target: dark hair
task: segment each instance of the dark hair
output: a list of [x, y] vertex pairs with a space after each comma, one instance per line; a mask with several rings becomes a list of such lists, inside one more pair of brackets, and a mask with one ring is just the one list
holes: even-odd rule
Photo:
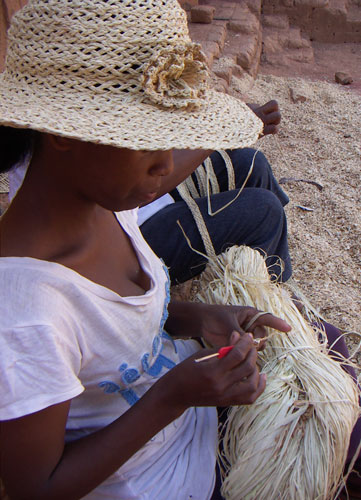
[[4, 126], [0, 126], [0, 174], [9, 171], [12, 167], [25, 158], [27, 154], [32, 152], [36, 141], [40, 133], [31, 129], [23, 129]]

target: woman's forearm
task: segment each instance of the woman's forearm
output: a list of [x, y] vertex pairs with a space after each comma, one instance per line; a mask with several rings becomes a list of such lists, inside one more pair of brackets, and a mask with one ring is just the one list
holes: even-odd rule
[[174, 337], [182, 338], [199, 337], [201, 336], [201, 319], [203, 314], [207, 314], [207, 310], [210, 305], [199, 303], [177, 301], [171, 301], [168, 307], [168, 311], [169, 315], [165, 327], [166, 331]]
[[[79, 500], [105, 480], [119, 468], [163, 428], [181, 415], [185, 409], [174, 402], [176, 391], [172, 389], [170, 380], [165, 384], [160, 380], [133, 406], [119, 418], [104, 428], [76, 441], [66, 444], [60, 460], [51, 467], [47, 463], [41, 468], [34, 466], [34, 470], [24, 472], [19, 482], [19, 471], [14, 464], [4, 463], [3, 475], [11, 500]], [[29, 454], [34, 448], [34, 442], [29, 436]], [[36, 449], [34, 463], [38, 460], [38, 451]], [[6, 424], [2, 431], [6, 432], [10, 429]], [[50, 471], [45, 474], [47, 466]], [[44, 449], [44, 455], [48, 452]], [[14, 427], [11, 432], [15, 431]]]

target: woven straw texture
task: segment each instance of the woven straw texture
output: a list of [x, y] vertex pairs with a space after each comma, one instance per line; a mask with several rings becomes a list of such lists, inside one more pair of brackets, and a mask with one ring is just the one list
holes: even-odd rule
[[9, 184], [7, 174], [0, 174], [0, 194], [7, 193], [9, 192]]
[[176, 0], [31, 0], [28, 4], [14, 16], [8, 35], [8, 49], [5, 72], [0, 76], [0, 123], [16, 127], [35, 129], [82, 140], [128, 148], [149, 150], [179, 148], [221, 149], [243, 147], [254, 143], [262, 130], [262, 123], [245, 104], [230, 96], [216, 92], [208, 87], [208, 70], [200, 46], [190, 41], [185, 13]]

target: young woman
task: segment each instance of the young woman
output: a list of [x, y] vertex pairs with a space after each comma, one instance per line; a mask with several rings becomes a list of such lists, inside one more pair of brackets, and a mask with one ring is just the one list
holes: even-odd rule
[[[0, 405], [1, 477], [11, 500], [136, 499], [211, 499], [214, 490], [217, 435], [216, 406], [252, 404], [263, 391], [267, 380], [258, 372], [253, 337], [264, 337], [266, 325], [287, 332], [291, 328], [282, 320], [250, 308], [213, 306], [169, 302], [169, 281], [165, 267], [143, 240], [137, 225], [137, 207], [153, 200], [172, 169], [172, 149], [206, 149], [246, 147], [255, 141], [263, 126], [244, 104], [207, 88], [207, 71], [200, 51], [188, 38], [186, 19], [176, 0], [135, 0], [127, 1], [85, 0], [32, 0], [14, 18], [10, 30], [6, 70], [0, 77], [1, 171], [32, 158], [20, 191], [0, 221]], [[194, 360], [227, 344], [235, 347], [224, 358], [198, 363]], [[201, 350], [196, 338], [201, 336], [215, 349]]]
[[[258, 373], [253, 336], [264, 337], [266, 325], [287, 332], [291, 327], [269, 314], [259, 316], [246, 333], [246, 325], [259, 313], [254, 308], [214, 307], [199, 304], [169, 303], [169, 282], [166, 270], [144, 241], [137, 225], [137, 207], [155, 198], [163, 179], [172, 171], [172, 148], [221, 148], [251, 145], [263, 126], [245, 105], [207, 89], [205, 64], [198, 48], [189, 41], [185, 16], [176, 1], [134, 0], [130, 2], [46, 0], [32, 0], [14, 18], [10, 30], [6, 70], [0, 78], [0, 128], [3, 171], [20, 161], [25, 154], [32, 157], [23, 185], [0, 221], [0, 382], [1, 476], [10, 499], [123, 499], [210, 498], [214, 489], [217, 434], [216, 406], [253, 403], [265, 388], [266, 379]], [[235, 346], [224, 358], [196, 364], [195, 359], [228, 344]], [[216, 348], [204, 351], [192, 337], [202, 337]]]

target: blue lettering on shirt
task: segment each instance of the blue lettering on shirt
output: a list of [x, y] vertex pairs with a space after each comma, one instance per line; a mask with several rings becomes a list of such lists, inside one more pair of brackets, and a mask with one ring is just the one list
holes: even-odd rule
[[[177, 364], [173, 360], [162, 354], [163, 348], [163, 339], [171, 342], [175, 352], [177, 352], [176, 345], [174, 341], [170, 335], [164, 331], [164, 326], [168, 317], [168, 304], [170, 300], [170, 280], [168, 271], [163, 262], [163, 268], [167, 278], [165, 285], [165, 297], [162, 316], [160, 323], [158, 335], [155, 336], [152, 343], [152, 364], [149, 363], [150, 353], [145, 353], [141, 358], [141, 363], [144, 373], [152, 377], [158, 377], [163, 370], [169, 370]], [[99, 387], [103, 389], [106, 394], [119, 394], [125, 399], [130, 406], [134, 405], [140, 398], [130, 386], [140, 378], [141, 374], [137, 368], [129, 367], [127, 363], [122, 363], [119, 367], [121, 386], [112, 381], [105, 381], [98, 383]]]

